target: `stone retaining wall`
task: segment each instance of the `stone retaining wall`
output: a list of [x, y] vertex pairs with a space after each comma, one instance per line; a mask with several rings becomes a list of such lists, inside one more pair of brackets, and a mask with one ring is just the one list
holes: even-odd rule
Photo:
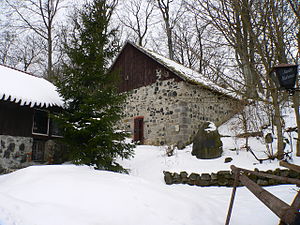
[[[172, 173], [164, 170], [164, 179], [167, 185], [176, 184], [184, 184], [200, 186], [204, 187], [205, 186], [223, 186], [232, 187], [234, 180], [233, 174], [229, 171], [220, 171], [216, 173], [201, 173], [203, 174], [191, 173], [190, 175], [185, 171], [178, 173]], [[273, 179], [267, 178], [259, 177], [255, 175], [248, 175], [249, 178], [261, 186], [267, 186], [281, 184], [286, 184], [279, 181]], [[289, 170], [285, 170], [275, 169], [277, 170], [260, 171], [271, 174], [285, 177], [294, 178], [300, 179], [300, 174], [296, 172]], [[259, 172], [256, 168], [255, 171]], [[241, 186], [241, 183], [238, 184]]]

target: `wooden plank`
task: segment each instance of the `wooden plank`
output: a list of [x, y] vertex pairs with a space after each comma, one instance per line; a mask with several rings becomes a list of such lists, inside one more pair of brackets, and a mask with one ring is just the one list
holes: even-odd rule
[[[292, 207], [298, 210], [299, 212], [300, 206], [300, 192], [299, 190], [293, 201], [291, 207]], [[281, 220], [279, 224], [280, 225], [288, 225], [285, 223]]]
[[234, 201], [237, 187], [239, 180], [239, 173], [240, 173], [238, 169], [235, 172], [234, 181], [232, 193], [230, 202], [229, 206], [226, 220], [225, 225], [229, 225], [230, 220], [232, 212], [233, 206]]
[[290, 164], [290, 163], [284, 161], [280, 161], [279, 165], [287, 168], [300, 173], [300, 166], [294, 164]]
[[275, 175], [262, 172], [251, 171], [246, 169], [235, 167], [238, 169], [247, 173], [253, 174], [254, 175], [268, 178], [277, 180], [287, 183], [300, 185], [300, 181], [299, 179], [284, 177]]
[[[264, 189], [258, 185], [246, 176], [244, 174], [240, 174], [240, 178], [239, 178], [243, 185], [244, 185], [261, 201], [275, 214], [284, 222], [288, 224], [292, 224], [295, 220], [298, 213], [297, 209], [293, 208], [283, 201]], [[231, 166], [232, 171], [237, 171], [237, 169], [235, 166]]]

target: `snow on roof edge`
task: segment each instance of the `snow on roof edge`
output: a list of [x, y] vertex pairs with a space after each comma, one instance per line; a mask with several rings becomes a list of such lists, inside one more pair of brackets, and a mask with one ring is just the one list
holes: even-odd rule
[[63, 107], [63, 100], [60, 96], [55, 85], [41, 77], [39, 77], [33, 74], [26, 72], [20, 70], [6, 65], [0, 64], [0, 80], [1, 78], [0, 87], [0, 101], [8, 101], [13, 102], [21, 106], [38, 107], [44, 107], [48, 108], [57, 106], [58, 107]]

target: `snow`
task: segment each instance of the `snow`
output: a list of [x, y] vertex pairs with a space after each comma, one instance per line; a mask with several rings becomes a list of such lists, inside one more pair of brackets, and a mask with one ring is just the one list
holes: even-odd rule
[[208, 127], [205, 129], [204, 130], [208, 133], [212, 132], [213, 131], [217, 130], [217, 129], [216, 125], [212, 122], [209, 122]]
[[[33, 166], [5, 175], [0, 176], [0, 225], [130, 225], [137, 224], [146, 225], [196, 225], [200, 224], [209, 225], [220, 225], [225, 223], [232, 188], [224, 187], [201, 187], [185, 185], [166, 185], [163, 178], [163, 171], [178, 172], [185, 171], [189, 173], [209, 173], [224, 170], [230, 170], [230, 165], [250, 169], [266, 170], [279, 168], [278, 160], [270, 161], [265, 161], [261, 164], [246, 150], [237, 151], [232, 149], [239, 149], [245, 144], [244, 140], [226, 136], [222, 138], [224, 152], [220, 158], [208, 160], [201, 160], [191, 155], [192, 147], [191, 145], [182, 150], [174, 149], [174, 156], [168, 157], [166, 153], [167, 146], [158, 146], [138, 145], [135, 150], [135, 158], [128, 160], [118, 160], [119, 163], [129, 170], [129, 175], [95, 170], [87, 166], [63, 165], [53, 165]], [[269, 225], [278, 224], [279, 219], [245, 187], [238, 187], [230, 223], [232, 225], [247, 225], [260, 224]], [[266, 189], [290, 205], [299, 188], [294, 185], [267, 186]], [[250, 138], [249, 143], [255, 153], [260, 157], [265, 157], [266, 145], [257, 138]], [[238, 118], [233, 118], [217, 130], [223, 135], [231, 135], [239, 131], [235, 126]], [[293, 126], [293, 116], [286, 117], [286, 122]], [[300, 157], [293, 156], [293, 163], [300, 165]], [[226, 156], [234, 159], [229, 163], [224, 163]]]
[[[136, 224], [151, 225], [155, 224], [160, 225], [166, 224], [171, 225], [193, 225], [200, 224], [213, 225], [224, 224], [231, 192], [231, 188], [217, 187], [202, 188], [183, 185], [166, 186], [160, 182], [156, 183], [134, 176], [94, 170], [86, 166], [62, 165], [32, 166], [7, 175], [0, 176], [0, 225], [7, 225], [61, 225], [110, 225], [129, 225]], [[274, 224], [279, 220], [245, 188], [238, 188], [231, 224]], [[284, 185], [267, 188], [286, 202], [291, 202], [296, 192], [294, 185]]]
[[189, 82], [195, 83], [208, 89], [220, 93], [224, 95], [238, 99], [240, 99], [240, 97], [235, 94], [227, 89], [221, 87], [199, 73], [176, 62], [161, 55], [157, 53], [137, 45], [130, 43], [131, 44], [141, 51], [161, 64], [169, 69], [183, 79]]
[[0, 65], [0, 99], [7, 100], [20, 104], [21, 106], [26, 105], [32, 107], [36, 106], [40, 107], [63, 106], [63, 100], [59, 95], [54, 85], [45, 79], [28, 74], [15, 69]]

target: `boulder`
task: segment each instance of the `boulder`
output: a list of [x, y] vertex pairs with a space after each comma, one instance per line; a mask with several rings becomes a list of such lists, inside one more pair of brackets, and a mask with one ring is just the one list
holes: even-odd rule
[[232, 161], [233, 159], [230, 157], [226, 157], [224, 161], [224, 163], [228, 163]]
[[164, 171], [164, 177], [165, 183], [169, 185], [174, 183], [173, 182], [172, 176], [170, 172]]
[[222, 153], [222, 142], [220, 138], [220, 135], [214, 124], [210, 122], [206, 122], [201, 126], [200, 126], [199, 130], [195, 137], [194, 136], [192, 154], [193, 155], [200, 159], [211, 159], [220, 157]]

